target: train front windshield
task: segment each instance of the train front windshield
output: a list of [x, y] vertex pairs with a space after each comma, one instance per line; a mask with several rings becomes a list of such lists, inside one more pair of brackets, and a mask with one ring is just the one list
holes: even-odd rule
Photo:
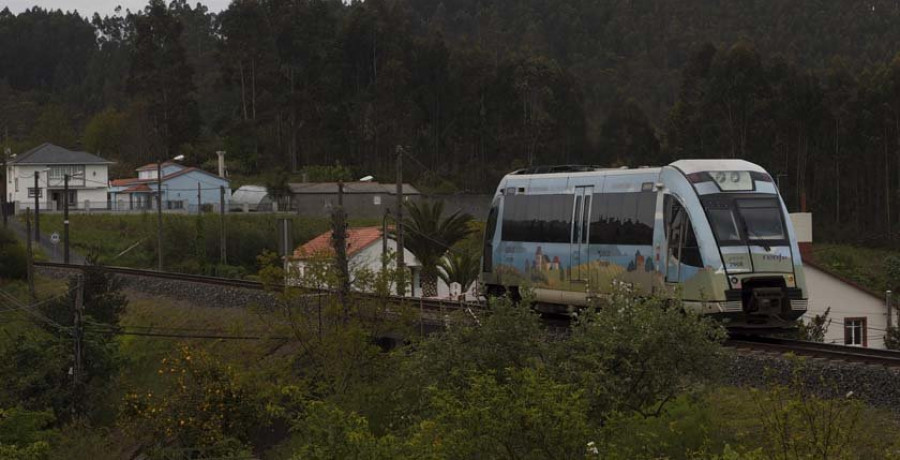
[[759, 244], [766, 245], [787, 245], [787, 239], [783, 217], [779, 201], [774, 197], [735, 197], [727, 195], [718, 195], [702, 199], [713, 230], [720, 245], [724, 246], [733, 245]]

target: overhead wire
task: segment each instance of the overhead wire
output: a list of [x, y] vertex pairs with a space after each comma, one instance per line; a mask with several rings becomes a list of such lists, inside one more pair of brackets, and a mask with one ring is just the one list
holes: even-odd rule
[[[85, 323], [85, 326], [93, 329], [99, 332], [120, 336], [131, 336], [148, 337], [194, 339], [225, 340], [292, 340], [291, 337], [258, 335], [248, 335], [230, 334], [228, 330], [216, 329], [192, 328], [172, 328], [149, 326], [117, 326], [100, 323]], [[147, 329], [144, 331], [129, 331], [130, 328], [137, 329]], [[162, 332], [153, 332], [157, 330]], [[179, 331], [183, 331], [180, 333], [175, 333]]]
[[5, 298], [7, 303], [11, 303], [14, 307], [0, 311], [0, 313], [17, 311], [26, 313], [39, 320], [50, 325], [55, 328], [62, 331], [72, 329], [72, 327], [61, 325], [53, 320], [33, 310], [37, 306], [54, 301], [67, 296], [75, 289], [81, 287], [77, 285], [69, 289], [66, 293], [31, 304], [24, 304], [15, 297], [10, 294], [0, 290], [0, 302]]

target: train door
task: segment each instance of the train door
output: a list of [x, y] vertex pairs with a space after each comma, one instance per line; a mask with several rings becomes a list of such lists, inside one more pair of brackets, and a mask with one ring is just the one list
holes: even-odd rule
[[591, 209], [594, 186], [575, 186], [570, 246], [571, 280], [588, 282], [589, 278], [589, 267], [590, 257], [589, 246]]

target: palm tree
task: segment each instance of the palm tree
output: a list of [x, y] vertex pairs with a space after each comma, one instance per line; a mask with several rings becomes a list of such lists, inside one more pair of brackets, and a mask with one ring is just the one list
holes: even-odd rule
[[466, 237], [471, 231], [469, 224], [472, 218], [469, 214], [456, 212], [443, 219], [444, 205], [442, 201], [428, 202], [406, 202], [407, 214], [403, 221], [404, 247], [414, 254], [422, 266], [421, 280], [422, 288], [422, 295], [426, 297], [437, 295], [438, 266], [443, 256], [453, 245]]
[[461, 292], [467, 292], [472, 283], [477, 279], [480, 269], [480, 258], [476, 252], [458, 250], [449, 252], [445, 257], [440, 260], [439, 265], [440, 271], [438, 275], [448, 285], [454, 282], [461, 284]]

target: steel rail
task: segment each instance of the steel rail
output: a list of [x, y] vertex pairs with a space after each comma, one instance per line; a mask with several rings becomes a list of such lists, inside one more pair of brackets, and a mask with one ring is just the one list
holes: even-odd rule
[[797, 355], [860, 363], [871, 364], [895, 367], [900, 367], [900, 351], [875, 349], [837, 344], [813, 342], [789, 339], [767, 337], [735, 336], [725, 341], [724, 345], [729, 347], [756, 350], [767, 352], [792, 353]]
[[[71, 270], [82, 270], [88, 267], [110, 273], [131, 276], [163, 279], [236, 288], [258, 290], [264, 290], [266, 286], [263, 282], [180, 273], [112, 266], [90, 266], [49, 262], [34, 262], [34, 266], [58, 269]], [[377, 294], [357, 292], [353, 292], [354, 296], [372, 299], [386, 299], [396, 303], [400, 303], [433, 311], [452, 311], [465, 310], [479, 312], [485, 311], [484, 305], [478, 302], [458, 301], [430, 298], [395, 296], [381, 296]], [[337, 292], [331, 290], [303, 288], [306, 290], [314, 291], [319, 294], [329, 294]], [[294, 286], [274, 286], [288, 288]]]

